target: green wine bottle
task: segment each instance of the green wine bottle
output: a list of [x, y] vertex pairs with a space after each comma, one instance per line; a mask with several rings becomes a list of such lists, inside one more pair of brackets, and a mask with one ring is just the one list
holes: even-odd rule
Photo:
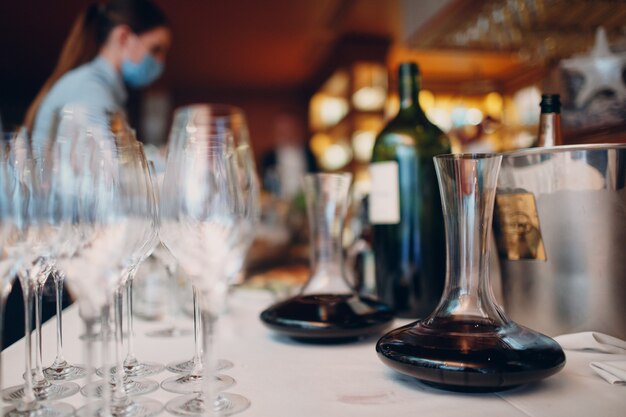
[[379, 299], [393, 307], [400, 317], [423, 318], [435, 309], [442, 294], [445, 278], [445, 234], [442, 208], [433, 159], [435, 155], [451, 152], [450, 141], [441, 130], [429, 121], [419, 105], [420, 76], [418, 65], [412, 61], [399, 65], [398, 76], [400, 111], [384, 128], [378, 136], [374, 146], [370, 172], [372, 185], [369, 200], [369, 219], [372, 226], [372, 234], [377, 292]]

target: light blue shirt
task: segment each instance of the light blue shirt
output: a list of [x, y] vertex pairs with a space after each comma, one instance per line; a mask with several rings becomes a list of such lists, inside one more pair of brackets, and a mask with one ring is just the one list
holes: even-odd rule
[[48, 140], [55, 117], [62, 108], [67, 105], [78, 106], [84, 110], [89, 118], [89, 123], [108, 125], [109, 114], [113, 112], [123, 112], [125, 102], [127, 98], [127, 92], [121, 76], [106, 59], [98, 57], [93, 60], [66, 73], [55, 83], [43, 100], [36, 116], [32, 132], [33, 146], [40, 146]]

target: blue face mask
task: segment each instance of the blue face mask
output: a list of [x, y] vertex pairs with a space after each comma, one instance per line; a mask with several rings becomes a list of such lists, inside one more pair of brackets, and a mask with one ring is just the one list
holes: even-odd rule
[[122, 63], [121, 70], [122, 77], [125, 82], [132, 87], [139, 88], [147, 86], [157, 79], [162, 74], [164, 67], [163, 63], [156, 60], [150, 53], [146, 53], [143, 59], [138, 64], [129, 59], [125, 58]]

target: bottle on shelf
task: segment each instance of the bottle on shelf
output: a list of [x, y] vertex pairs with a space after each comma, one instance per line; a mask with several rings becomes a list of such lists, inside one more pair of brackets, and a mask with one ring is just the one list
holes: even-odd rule
[[560, 96], [557, 94], [543, 94], [540, 103], [541, 112], [539, 124], [539, 132], [535, 147], [549, 147], [558, 146], [563, 144], [561, 133], [560, 112], [561, 107]]
[[399, 317], [421, 318], [430, 313], [436, 306], [442, 294], [445, 278], [445, 231], [440, 197], [433, 159], [437, 155], [451, 152], [450, 140], [439, 128], [429, 121], [419, 104], [420, 76], [417, 63], [407, 62], [399, 65], [398, 78], [400, 105], [399, 113], [382, 129], [375, 142], [370, 170], [372, 186], [369, 201], [369, 219], [372, 226], [372, 235], [377, 293], [380, 300], [394, 308]]

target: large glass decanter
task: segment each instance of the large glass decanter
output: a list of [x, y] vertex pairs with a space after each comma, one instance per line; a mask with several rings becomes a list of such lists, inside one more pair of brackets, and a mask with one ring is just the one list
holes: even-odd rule
[[303, 183], [310, 229], [310, 251], [311, 271], [310, 276], [299, 295], [278, 303], [262, 312], [261, 319], [272, 330], [298, 339], [336, 341], [343, 341], [379, 333], [385, 330], [393, 321], [393, 311], [388, 306], [373, 299], [358, 295], [346, 280], [342, 240], [344, 224], [348, 205], [351, 174], [312, 174], [305, 176]]
[[509, 319], [495, 301], [489, 281], [489, 258], [492, 217], [498, 173], [502, 157], [498, 155], [446, 155], [434, 157], [444, 211], [447, 246], [447, 265], [445, 289], [438, 307], [426, 318], [389, 332], [378, 341], [376, 348], [379, 358], [387, 365], [401, 372], [415, 377], [426, 383], [450, 390], [465, 391], [494, 391], [541, 379], [557, 373], [565, 365], [565, 356], [560, 346], [553, 339], [517, 324]]

